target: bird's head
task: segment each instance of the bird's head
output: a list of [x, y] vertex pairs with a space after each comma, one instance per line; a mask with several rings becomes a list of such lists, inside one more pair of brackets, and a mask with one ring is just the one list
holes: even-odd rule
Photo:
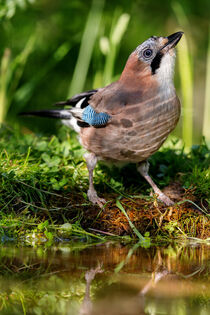
[[149, 78], [157, 80], [163, 82], [168, 81], [166, 82], [172, 81], [173, 77], [173, 73], [175, 61], [175, 47], [181, 38], [184, 32], [177, 32], [167, 37], [161, 37], [153, 36], [148, 39], [138, 46], [135, 50], [130, 56], [128, 60], [124, 70], [122, 74], [122, 78], [127, 76], [131, 77], [136, 77], [143, 80]]

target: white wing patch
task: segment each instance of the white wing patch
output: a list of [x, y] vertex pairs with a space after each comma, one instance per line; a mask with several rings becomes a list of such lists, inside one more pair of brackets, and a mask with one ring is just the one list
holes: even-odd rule
[[85, 96], [84, 98], [83, 98], [78, 102], [77, 103], [75, 106], [77, 108], [81, 108], [81, 106], [83, 102], [86, 98]]
[[[68, 120], [62, 120], [62, 123], [66, 126], [72, 129], [78, 133], [79, 133], [81, 128], [79, 127], [77, 123], [77, 119], [75, 117], [71, 116], [72, 117]], [[77, 112], [76, 107], [80, 113], [81, 110], [80, 110], [83, 103], [86, 98], [85, 96], [84, 98], [83, 98], [77, 102], [77, 104], [72, 109], [72, 111], [76, 112], [76, 110]]]

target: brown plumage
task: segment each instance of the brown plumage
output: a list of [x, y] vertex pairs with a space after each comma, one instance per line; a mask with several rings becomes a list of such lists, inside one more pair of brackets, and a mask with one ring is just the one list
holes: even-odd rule
[[[114, 86], [116, 95], [118, 96], [118, 88], [124, 94], [122, 99], [126, 103], [116, 108], [111, 97], [107, 97], [106, 102], [110, 105], [110, 109], [105, 112], [112, 115], [111, 121], [106, 125], [106, 128], [94, 128], [96, 127], [83, 128], [80, 133], [82, 145], [90, 152], [103, 159], [108, 160], [134, 162], [139, 162], [144, 160], [158, 150], [169, 134], [175, 127], [178, 121], [180, 113], [180, 102], [175, 94], [166, 98], [161, 97], [160, 93], [156, 93], [156, 97], [151, 97], [145, 94], [145, 99], [142, 99], [141, 89], [135, 93], [135, 99], [129, 98], [131, 94], [123, 90], [119, 80], [118, 87]], [[90, 104], [96, 104], [95, 99], [98, 95], [96, 94], [90, 99]], [[99, 110], [103, 105], [100, 104], [94, 108], [100, 111], [105, 111], [103, 108]], [[154, 85], [154, 90], [157, 89]], [[113, 111], [111, 107], [113, 104]]]

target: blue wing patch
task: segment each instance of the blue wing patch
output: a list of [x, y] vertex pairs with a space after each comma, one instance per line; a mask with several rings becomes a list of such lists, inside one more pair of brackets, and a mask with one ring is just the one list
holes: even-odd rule
[[89, 105], [84, 109], [82, 116], [82, 120], [92, 126], [101, 126], [106, 125], [111, 117], [111, 116], [106, 113], [96, 113], [94, 109]]

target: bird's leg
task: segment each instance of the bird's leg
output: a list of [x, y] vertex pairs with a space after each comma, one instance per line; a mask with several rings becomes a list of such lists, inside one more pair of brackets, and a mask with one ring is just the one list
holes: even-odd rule
[[89, 188], [87, 193], [89, 200], [94, 204], [98, 204], [102, 209], [103, 205], [107, 202], [103, 198], [99, 198], [93, 184], [93, 171], [96, 165], [97, 161], [97, 157], [92, 153], [86, 153], [84, 156], [87, 166], [89, 174]]
[[169, 200], [171, 199], [165, 195], [157, 186], [153, 181], [151, 177], [150, 177], [148, 173], [149, 169], [149, 162], [147, 161], [145, 161], [138, 164], [137, 169], [139, 172], [147, 181], [151, 186], [156, 194], [158, 195], [158, 199], [160, 200], [168, 206], [173, 205], [173, 201]]

